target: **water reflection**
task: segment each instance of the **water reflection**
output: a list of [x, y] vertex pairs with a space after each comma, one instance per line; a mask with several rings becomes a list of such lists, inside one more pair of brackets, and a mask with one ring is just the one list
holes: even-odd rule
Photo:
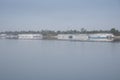
[[79, 42], [59, 41], [50, 41], [48, 40], [44, 41], [40, 40], [36, 41], [28, 40], [29, 41], [19, 40], [1, 40], [0, 43], [0, 80], [119, 80], [120, 78], [120, 61], [120, 43], [115, 43], [107, 42], [109, 43], [101, 42], [103, 43], [97, 42]]

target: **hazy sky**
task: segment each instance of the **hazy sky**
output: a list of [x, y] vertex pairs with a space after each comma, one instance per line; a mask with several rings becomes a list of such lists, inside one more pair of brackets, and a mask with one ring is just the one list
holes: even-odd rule
[[13, 30], [39, 30], [43, 29], [56, 30], [78, 29], [79, 30], [83, 27], [87, 29], [109, 29], [113, 27], [114, 27], [120, 30], [120, 0], [0, 0], [0, 31]]

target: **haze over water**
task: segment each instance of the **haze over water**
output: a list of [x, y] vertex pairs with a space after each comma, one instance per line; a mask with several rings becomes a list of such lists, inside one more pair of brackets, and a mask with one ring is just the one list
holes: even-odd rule
[[0, 31], [8, 31], [34, 30], [36, 31], [44, 29], [42, 30], [69, 30], [74, 29], [79, 30], [84, 27], [85, 28], [89, 30], [108, 30], [114, 27], [115, 28], [119, 30], [120, 30], [120, 0], [0, 0]]
[[120, 80], [120, 43], [106, 42], [81, 42], [67, 41], [63, 41], [35, 40], [0, 40], [0, 80]]

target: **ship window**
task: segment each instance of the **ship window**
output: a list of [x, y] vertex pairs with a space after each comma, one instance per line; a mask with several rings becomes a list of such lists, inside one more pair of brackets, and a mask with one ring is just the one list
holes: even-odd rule
[[111, 36], [107, 36], [107, 39], [111, 39], [113, 37]]
[[70, 39], [74, 38], [72, 37], [74, 36], [69, 36]]

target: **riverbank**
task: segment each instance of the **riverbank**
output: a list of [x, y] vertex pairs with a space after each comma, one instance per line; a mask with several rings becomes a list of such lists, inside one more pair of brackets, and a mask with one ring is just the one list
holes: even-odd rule
[[52, 40], [67, 41], [74, 41], [89, 42], [120, 42], [120, 36], [114, 36], [113, 34], [109, 33], [97, 33], [93, 34], [62, 34], [54, 35], [48, 34], [50, 35], [35, 34], [16, 34], [18, 35], [10, 34], [0, 34], [0, 39], [8, 39], [11, 40], [9, 39], [22, 40]]
[[114, 41], [120, 41], [120, 36], [115, 36], [114, 39]]

